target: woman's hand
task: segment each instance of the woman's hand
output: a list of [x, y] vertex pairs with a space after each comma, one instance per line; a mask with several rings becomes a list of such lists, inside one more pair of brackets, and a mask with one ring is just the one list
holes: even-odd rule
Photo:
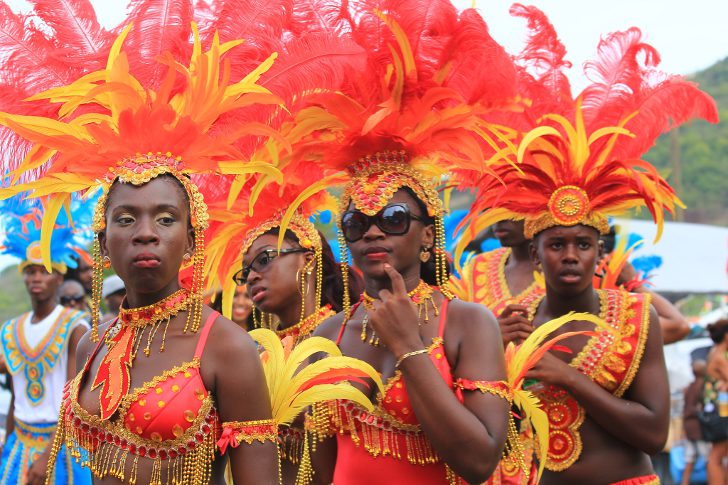
[[522, 343], [533, 331], [533, 327], [531, 323], [527, 318], [528, 310], [527, 306], [516, 304], [508, 304], [498, 318], [498, 322], [503, 340], [504, 346], [511, 342], [517, 345]]
[[384, 264], [384, 270], [391, 280], [392, 291], [384, 289], [379, 292], [380, 301], [374, 300], [374, 309], [368, 310], [368, 321], [384, 345], [398, 358], [406, 353], [426, 348], [419, 333], [419, 320], [416, 306], [408, 296], [402, 276], [390, 264]]
[[527, 372], [526, 379], [534, 379], [543, 383], [561, 387], [568, 390], [574, 372], [578, 372], [568, 364], [562, 360], [548, 352], [543, 355], [543, 356], [530, 371]]

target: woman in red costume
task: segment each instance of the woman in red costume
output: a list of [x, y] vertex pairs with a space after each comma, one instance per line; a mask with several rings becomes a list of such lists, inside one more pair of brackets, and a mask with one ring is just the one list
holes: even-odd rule
[[[445, 210], [435, 187], [440, 176], [455, 168], [483, 168], [488, 145], [502, 133], [486, 122], [486, 116], [497, 108], [510, 109], [516, 74], [510, 59], [488, 34], [486, 25], [473, 9], [459, 13], [449, 2], [433, 2], [426, 9], [418, 2], [377, 2], [378, 9], [363, 9], [350, 17], [352, 35], [369, 54], [365, 71], [351, 73], [340, 93], [324, 93], [315, 98], [311, 113], [339, 128], [339, 133], [320, 145], [326, 167], [338, 168], [347, 182], [340, 204], [340, 247], [345, 251], [341, 261], [348, 260], [346, 248], [364, 277], [365, 292], [355, 305], [345, 300], [343, 312], [321, 324], [317, 333], [337, 342], [343, 353], [366, 361], [381, 373], [386, 383], [384, 393], [368, 392], [378, 405], [371, 412], [343, 399], [316, 407], [307, 423], [318, 437], [312, 460], [314, 484], [416, 483], [420, 484], [481, 483], [491, 474], [502, 454], [508, 428], [510, 389], [506, 382], [501, 339], [495, 319], [484, 307], [453, 299], [446, 283], [448, 277], [442, 220]], [[478, 75], [477, 68], [498, 72], [499, 76]], [[437, 18], [437, 27], [428, 23]]]
[[[223, 247], [221, 251], [213, 255], [211, 264], [218, 269], [217, 277], [228, 292], [238, 285], [245, 284], [254, 306], [253, 315], [254, 326], [273, 329], [280, 339], [290, 340], [286, 345], [294, 345], [310, 337], [323, 321], [341, 311], [344, 292], [348, 288], [350, 299], [357, 299], [361, 293], [361, 282], [354, 274], [350, 275], [348, 285], [343, 284], [342, 273], [327, 242], [309, 219], [316, 211], [331, 205], [332, 197], [325, 193], [307, 200], [283, 229], [283, 238], [279, 247], [284, 212], [309, 184], [324, 177], [320, 166], [307, 161], [294, 150], [295, 162], [282, 149], [277, 158], [286, 162], [281, 164], [283, 183], [266, 186], [257, 199], [253, 213], [241, 220], [240, 213], [249, 213], [251, 190], [243, 190], [229, 211], [221, 210], [213, 211], [213, 225], [209, 233], [210, 247]], [[305, 452], [303, 419], [299, 418], [292, 426], [281, 427], [279, 442], [283, 484], [293, 484]], [[266, 147], [268, 154], [275, 142], [271, 139]], [[284, 133], [292, 125], [288, 124], [283, 129]], [[254, 158], [260, 160], [264, 154]]]
[[[165, 74], [158, 86], [145, 88], [131, 72], [123, 44], [132, 26], [125, 28], [110, 50], [106, 69], [88, 74], [74, 83], [36, 95], [33, 99], [60, 102], [61, 119], [0, 114], [0, 121], [34, 144], [19, 169], [19, 174], [52, 158], [47, 170], [33, 181], [3, 189], [4, 194], [31, 189], [36, 196], [50, 194], [43, 229], [52, 228], [55, 216], [73, 192], [102, 187], [104, 191], [95, 213], [93, 316], [92, 332], [83, 338], [77, 351], [80, 373], [67, 385], [54, 446], [55, 453], [63, 441], [102, 483], [221, 483], [226, 459], [216, 452], [220, 433], [234, 433], [238, 440], [228, 454], [235, 483], [270, 484], [279, 482], [276, 435], [266, 383], [255, 344], [239, 327], [202, 304], [205, 230], [208, 224], [207, 206], [189, 175], [213, 172], [221, 162], [246, 158], [213, 129], [217, 119], [254, 99], [258, 104], [279, 102], [251, 78], [229, 83], [229, 66], [219, 57], [237, 43], [220, 44], [215, 36], [208, 51], [203, 51], [195, 24], [189, 65], [180, 64], [169, 55], [162, 55], [158, 66]], [[112, 267], [124, 281], [128, 294], [117, 319], [100, 327], [97, 320], [103, 267]], [[180, 266], [192, 265], [190, 284], [179, 284]], [[244, 368], [246, 372], [229, 372], [230, 361]]]
[[[669, 395], [658, 319], [649, 295], [616, 290], [595, 290], [591, 281], [602, 252], [599, 235], [609, 231], [607, 217], [645, 205], [661, 227], [665, 210], [672, 212], [679, 199], [651, 165], [640, 158], [659, 134], [669, 128], [668, 119], [678, 124], [696, 116], [715, 122], [717, 115], [714, 101], [689, 82], [657, 72], [655, 68], [657, 53], [641, 40], [641, 33], [635, 28], [605, 37], [599, 47], [600, 58], [587, 65], [596, 78], [574, 101], [560, 71], [563, 49], [552, 30], [540, 38], [541, 46], [553, 50], [551, 57], [536, 49], [528, 51], [558, 61], [532, 80], [533, 105], [524, 112], [526, 120], [541, 120], [523, 134], [516, 149], [502, 152], [517, 162], [517, 168], [506, 162], [491, 166], [506, 186], [502, 193], [493, 193], [502, 183], [483, 184], [473, 210], [476, 227], [504, 219], [525, 219], [524, 235], [532, 240], [531, 257], [543, 270], [546, 294], [529, 304], [528, 319], [536, 329], [547, 321], [575, 311], [598, 315], [611, 329], [597, 329], [592, 336], [572, 337], [562, 342], [569, 352], [549, 352], [526, 376], [539, 382], [534, 388], [549, 418], [550, 434], [543, 484], [659, 484], [648, 456], [661, 450], [668, 435]], [[572, 322], [555, 331], [555, 335], [591, 327], [584, 322]], [[536, 24], [544, 25], [543, 13], [532, 10]]]

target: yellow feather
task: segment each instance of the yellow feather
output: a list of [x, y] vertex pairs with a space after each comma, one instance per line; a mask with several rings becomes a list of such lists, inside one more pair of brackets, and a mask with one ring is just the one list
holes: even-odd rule
[[42, 261], [49, 274], [52, 270], [51, 249], [51, 239], [56, 220], [61, 208], [70, 201], [71, 193], [59, 193], [53, 194], [44, 210], [41, 227], [41, 235], [40, 240]]

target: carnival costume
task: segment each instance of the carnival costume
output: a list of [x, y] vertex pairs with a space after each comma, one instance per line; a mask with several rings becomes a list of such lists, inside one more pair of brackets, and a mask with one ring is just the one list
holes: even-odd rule
[[[426, 207], [425, 217], [431, 218], [435, 227], [435, 246], [421, 249], [421, 262], [434, 261], [436, 288], [422, 281], [409, 295], [423, 319], [439, 326], [438, 335], [426, 350], [441, 376], [456, 395], [473, 391], [493, 394], [509, 401], [514, 397], [508, 382], [475, 382], [453, 376], [445, 355], [443, 342], [450, 298], [442, 216], [445, 211], [435, 186], [444, 174], [458, 167], [487, 172], [483, 161], [510, 131], [486, 120], [492, 111], [516, 109], [514, 68], [504, 50], [489, 36], [485, 24], [473, 9], [460, 13], [447, 2], [430, 3], [426, 8], [416, 2], [379, 2], [375, 5], [364, 2], [352, 8], [357, 15], [350, 15], [352, 35], [369, 55], [365, 72], [352, 72], [339, 93], [324, 93], [313, 97], [310, 113], [338, 128], [338, 133], [321, 147], [325, 167], [338, 169], [347, 181], [340, 203], [340, 214], [353, 209], [370, 217], [382, 211], [398, 189], [409, 189]], [[434, 451], [410, 405], [401, 372], [397, 372], [386, 384], [373, 411], [367, 411], [355, 403], [342, 400], [316, 406], [308, 425], [317, 438], [336, 436], [338, 453], [334, 474], [335, 484], [371, 483], [375, 482], [460, 483], [459, 479]], [[373, 298], [365, 293], [357, 304], [344, 300], [345, 317], [338, 339], [347, 331], [347, 322], [356, 310], [372, 308]], [[359, 338], [372, 345], [380, 345], [378, 335], [366, 325], [365, 316]], [[338, 237], [343, 261], [349, 261], [341, 226]], [[441, 309], [434, 304], [433, 291], [439, 291], [446, 297]], [[333, 183], [324, 179], [317, 185], [322, 188]], [[480, 68], [497, 75], [477, 74]]]
[[[87, 74], [71, 84], [33, 96], [60, 104], [60, 120], [0, 113], [0, 122], [34, 143], [17, 174], [47, 161], [49, 156], [55, 155], [49, 167], [35, 180], [1, 190], [5, 194], [32, 189], [32, 196], [49, 196], [48, 210], [43, 218], [51, 224], [72, 193], [97, 187], [99, 179], [104, 191], [93, 219], [96, 233], [105, 229], [106, 196], [114, 183], [142, 185], [161, 175], [172, 176], [183, 186], [190, 204], [190, 217], [195, 239], [191, 284], [150, 307], [122, 310], [117, 321], [109, 327], [100, 344], [109, 347], [91, 387], [100, 387], [101, 416], [90, 415], [78, 404], [77, 395], [88, 369], [84, 369], [66, 388], [54, 452], [65, 442], [98, 478], [109, 475], [135, 482], [139, 456], [153, 460], [152, 483], [207, 483], [221, 427], [212, 396], [199, 378], [199, 362], [213, 318], [204, 325], [193, 360], [169, 370], [138, 389], [130, 389], [130, 368], [145, 339], [144, 353], [149, 354], [149, 343], [160, 327], [166, 329], [172, 316], [186, 310], [185, 332], [197, 332], [201, 326], [204, 253], [204, 232], [208, 223], [207, 207], [188, 174], [215, 172], [223, 162], [236, 161], [241, 173], [264, 169], [239, 162], [247, 158], [231, 142], [252, 131], [260, 135], [260, 127], [238, 123], [232, 133], [212, 130], [219, 117], [234, 115], [238, 109], [257, 103], [277, 104], [280, 100], [255, 83], [272, 62], [274, 55], [243, 79], [230, 84], [230, 65], [220, 57], [241, 42], [220, 43], [213, 34], [210, 50], [203, 52], [196, 26], [191, 24], [194, 37], [189, 66], [176, 62], [168, 52], [159, 58], [158, 67], [166, 71], [157, 88], [145, 87], [129, 70], [128, 56], [121, 48], [132, 26], [124, 29], [111, 48], [105, 69]], [[92, 340], [98, 340], [97, 319], [103, 265], [98, 245], [95, 241]], [[156, 421], [143, 409], [154, 395]], [[93, 112], [76, 113], [82, 107], [93, 107]]]
[[[68, 372], [68, 346], [71, 335], [78, 328], [89, 329], [85, 313], [56, 305], [50, 314], [38, 322], [33, 322], [34, 315], [32, 311], [5, 322], [0, 327], [0, 343], [4, 365], [12, 378], [14, 397], [13, 406], [14, 429], [7, 437], [2, 452], [2, 464], [0, 471], [0, 484], [26, 484], [29, 467], [51, 444], [52, 435], [55, 430], [64, 387]], [[23, 201], [17, 196], [1, 202], [3, 239], [2, 254], [12, 256], [20, 261], [19, 271], [30, 265], [42, 265], [40, 250], [40, 230], [42, 207], [38, 200]], [[64, 215], [54, 229], [51, 241], [51, 264], [53, 270], [63, 274], [68, 267], [76, 267], [75, 257], [82, 249], [84, 228], [80, 225], [72, 227]], [[73, 460], [65, 445], [49, 463], [56, 463], [56, 473], [49, 478], [50, 483], [60, 484], [75, 483], [91, 483], [91, 475]]]
[[[607, 217], [643, 206], [649, 210], [661, 233], [664, 210], [671, 212], [680, 202], [668, 184], [649, 163], [640, 158], [660, 134], [673, 126], [696, 117], [716, 122], [717, 112], [713, 100], [690, 82], [657, 71], [658, 53], [650, 46], [642, 42], [640, 30], [634, 28], [606, 36], [599, 44], [599, 58], [586, 65], [592, 83], [574, 100], [562, 72], [564, 49], [544, 15], [536, 9], [516, 6], [537, 29], [520, 60], [526, 66], [541, 66], [531, 78], [524, 70], [523, 95], [532, 95], [532, 103], [521, 118], [513, 121], [513, 126], [531, 125], [524, 132], [515, 151], [506, 146], [500, 154], [504, 162], [492, 166], [498, 182], [483, 178], [470, 217], [471, 230], [475, 231], [504, 219], [525, 219], [525, 235], [529, 240], [545, 229], [557, 226], [586, 225], [604, 233], [609, 230]], [[600, 316], [611, 329], [598, 330], [570, 364], [613, 395], [620, 397], [626, 392], [638, 371], [645, 346], [650, 322], [650, 297], [618, 290], [597, 290], [600, 302]], [[552, 471], [565, 471], [578, 459], [583, 448], [579, 429], [586, 416], [583, 407], [564, 390], [553, 385], [537, 393], [549, 418], [550, 436], [545, 467]], [[630, 483], [653, 483], [655, 476], [635, 478]], [[530, 304], [530, 320], [534, 317], [540, 298]]]

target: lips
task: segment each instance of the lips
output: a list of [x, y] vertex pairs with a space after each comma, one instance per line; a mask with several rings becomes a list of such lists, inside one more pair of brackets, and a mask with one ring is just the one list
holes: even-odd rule
[[382, 260], [387, 258], [390, 251], [389, 249], [379, 246], [372, 246], [365, 249], [363, 253], [365, 257], [371, 260]]
[[250, 291], [250, 295], [253, 302], [257, 303], [264, 298], [267, 292], [266, 288], [265, 288], [261, 286], [254, 286]]
[[132, 263], [135, 267], [142, 268], [154, 268], [158, 267], [162, 263], [159, 257], [151, 253], [140, 253], [133, 259]]
[[563, 281], [569, 283], [573, 283], [577, 282], [581, 280], [582, 276], [581, 272], [574, 270], [565, 270], [559, 273], [559, 278]]

